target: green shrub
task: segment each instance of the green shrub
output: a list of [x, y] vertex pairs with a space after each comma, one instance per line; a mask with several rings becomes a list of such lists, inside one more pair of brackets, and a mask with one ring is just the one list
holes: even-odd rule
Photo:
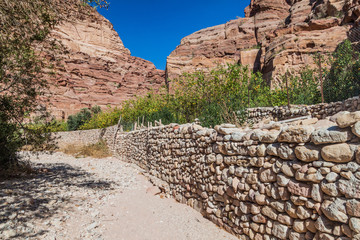
[[174, 101], [175, 111], [180, 115], [180, 122], [191, 122], [198, 117], [204, 126], [213, 126], [231, 119], [240, 123], [244, 120], [242, 112], [245, 108], [262, 105], [266, 106], [271, 104], [268, 98], [270, 97], [270, 89], [263, 79], [260, 73], [251, 73], [247, 66], [243, 66], [238, 64], [229, 64], [226, 66], [219, 66], [208, 74], [200, 71], [192, 74], [183, 74], [180, 78], [173, 81], [174, 95]]
[[93, 115], [95, 115], [101, 113], [101, 109], [99, 106], [95, 106], [90, 109], [86, 108], [80, 109], [82, 110], [78, 113], [74, 115], [70, 115], [68, 118], [67, 123], [68, 130], [71, 131], [79, 130], [81, 127], [83, 125], [91, 119]]
[[50, 126], [49, 128], [50, 132], [61, 132], [68, 131], [68, 126], [67, 122], [63, 121], [53, 121], [53, 122]]
[[119, 118], [120, 114], [120, 110], [117, 108], [113, 109], [109, 108], [108, 110], [103, 112], [99, 112], [95, 114], [87, 121], [80, 127], [80, 130], [96, 129], [100, 128], [104, 128], [115, 125], [118, 123]]
[[161, 120], [163, 124], [168, 124], [172, 122], [178, 122], [179, 118], [179, 114], [174, 111], [174, 105], [175, 101], [172, 95], [162, 92], [158, 94], [151, 92], [144, 96], [140, 96], [132, 100], [125, 101], [120, 109], [123, 127], [127, 130], [131, 130], [133, 123], [137, 122], [147, 124], [147, 122], [153, 122], [157, 120]]
[[324, 84], [324, 95], [327, 102], [340, 101], [360, 94], [360, 66], [359, 53], [354, 52], [354, 50], [349, 40], [346, 40], [338, 46], [337, 50], [333, 53], [330, 59], [331, 68], [326, 77]]
[[280, 89], [273, 90], [273, 98], [272, 106], [281, 106], [287, 104], [287, 100], [286, 77], [288, 82], [289, 98], [291, 104], [300, 105], [309, 105], [316, 104], [321, 102], [321, 95], [320, 93], [318, 76], [315, 69], [311, 69], [309, 66], [307, 66], [301, 70], [298, 75], [290, 74], [285, 75], [285, 74], [280, 77], [282, 81], [282, 85]]
[[[49, 122], [46, 127], [48, 132], [61, 132], [68, 131], [68, 127], [67, 122], [63, 121], [60, 121], [54, 120]], [[30, 129], [38, 131], [38, 129], [44, 128], [45, 126], [43, 123], [35, 121], [35, 123], [28, 124], [27, 127]]]

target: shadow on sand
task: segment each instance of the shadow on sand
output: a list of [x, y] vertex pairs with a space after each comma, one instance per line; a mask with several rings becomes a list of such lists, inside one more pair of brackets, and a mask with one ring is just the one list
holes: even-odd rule
[[93, 175], [79, 168], [75, 168], [66, 164], [35, 164], [34, 168], [37, 173], [30, 177], [18, 179], [4, 180], [0, 180], [0, 239], [2, 239], [4, 231], [12, 231], [12, 235], [5, 238], [19, 239], [34, 238], [40, 237], [46, 233], [46, 229], [40, 232], [35, 232], [32, 225], [35, 219], [40, 219], [45, 220], [53, 216], [57, 213], [64, 210], [64, 206], [71, 206], [76, 203], [70, 197], [66, 196], [70, 188], [74, 191], [80, 191], [83, 189], [91, 189], [95, 190], [100, 189], [106, 190], [112, 188], [113, 182], [97, 180]]

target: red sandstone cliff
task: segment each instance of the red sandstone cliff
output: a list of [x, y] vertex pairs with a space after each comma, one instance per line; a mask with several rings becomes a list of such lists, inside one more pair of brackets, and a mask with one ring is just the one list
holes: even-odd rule
[[51, 80], [51, 89], [52, 95], [50, 100], [51, 106], [50, 108], [55, 116], [59, 118], [65, 118], [70, 114], [76, 113], [82, 108], [97, 105], [104, 107], [108, 105], [117, 106], [124, 100], [128, 99], [136, 95], [141, 95], [152, 89], [157, 90], [164, 82], [165, 76], [165, 72], [157, 69], [151, 62], [135, 57], [131, 56], [130, 51], [125, 48], [120, 38], [113, 28], [112, 24], [102, 16], [95, 10], [89, 7], [85, 12], [76, 15], [61, 23], [53, 32], [53, 36], [65, 46], [67, 52], [61, 61], [57, 64], [56, 71], [56, 78]]
[[181, 43], [171, 54], [167, 60], [167, 74], [171, 80], [184, 72], [190, 72], [200, 69], [214, 68], [217, 64], [237, 61], [263, 73], [266, 78], [276, 84], [278, 75], [284, 72], [287, 67], [295, 71], [307, 64], [313, 64], [312, 54], [316, 52], [332, 52], [340, 42], [347, 38], [351, 39], [351, 29], [360, 22], [360, 0], [252, 0], [250, 5], [245, 10], [245, 18], [240, 18], [221, 25], [201, 30], [182, 39]]

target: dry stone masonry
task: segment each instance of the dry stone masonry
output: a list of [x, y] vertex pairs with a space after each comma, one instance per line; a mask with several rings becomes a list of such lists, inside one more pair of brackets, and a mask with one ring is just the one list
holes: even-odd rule
[[358, 96], [351, 98], [344, 101], [335, 102], [312, 105], [301, 105], [297, 106], [293, 104], [290, 109], [286, 106], [276, 107], [265, 107], [251, 108], [247, 109], [249, 120], [254, 123], [260, 122], [264, 119], [274, 120], [277, 121], [291, 119], [298, 117], [307, 116], [311, 116], [315, 118], [322, 119], [333, 115], [342, 111], [347, 111], [352, 112], [360, 110], [360, 100]]
[[201, 212], [205, 216], [216, 224], [244, 239], [326, 239], [333, 240], [360, 239], [360, 112], [346, 112], [324, 120], [310, 119], [287, 124], [272, 123], [255, 130], [239, 129], [232, 125], [226, 124], [210, 129], [194, 124], [179, 125], [175, 124], [119, 134], [116, 139], [115, 152], [122, 160], [136, 163], [152, 175], [167, 183], [169, 192], [179, 201], [185, 203]]

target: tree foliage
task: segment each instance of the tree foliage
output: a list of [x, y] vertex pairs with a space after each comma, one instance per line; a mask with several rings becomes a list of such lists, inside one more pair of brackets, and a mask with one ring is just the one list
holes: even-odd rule
[[333, 53], [329, 60], [331, 67], [326, 76], [326, 79], [324, 83], [324, 92], [325, 98], [327, 102], [340, 101], [360, 94], [360, 64], [359, 53], [354, 51], [350, 41], [346, 40], [338, 46], [337, 50]]
[[171, 82], [171, 91], [169, 93], [164, 89], [158, 93], [151, 92], [144, 96], [139, 96], [133, 99], [123, 102], [120, 108], [110, 109], [95, 115], [80, 128], [84, 129], [103, 128], [117, 124], [120, 117], [125, 130], [131, 130], [136, 122], [139, 124], [157, 121], [161, 119], [163, 124], [168, 124], [173, 122], [182, 123], [192, 122], [197, 118], [201, 121], [202, 125], [208, 127], [227, 122], [241, 125], [246, 119], [245, 109], [249, 107], [270, 106], [282, 106], [287, 104], [287, 94], [288, 90], [291, 104], [312, 104], [320, 102], [320, 95], [317, 83], [318, 82], [313, 70], [306, 68], [301, 71], [299, 76], [289, 75], [289, 89], [287, 90], [284, 84], [278, 88], [274, 89], [270, 88], [260, 73], [251, 73], [248, 67], [237, 64], [229, 64], [226, 66], [219, 66], [208, 73], [202, 71], [198, 71], [190, 74], [186, 73]]
[[[44, 80], [45, 69], [51, 67], [51, 61], [45, 58], [44, 50], [52, 52], [56, 50], [56, 42], [49, 37], [51, 31], [55, 25], [67, 17], [70, 11], [76, 11], [84, 8], [83, 3], [107, 8], [108, 4], [105, 0], [85, 0], [81, 1], [75, 0], [20, 0], [16, 1], [12, 0], [0, 0], [0, 166], [7, 166], [11, 163], [16, 161], [17, 157], [16, 152], [24, 146], [30, 144], [35, 148], [45, 147], [44, 143], [49, 139], [48, 129], [51, 124], [51, 118], [47, 112], [45, 107], [46, 97], [50, 95], [47, 91], [48, 87], [48, 83]], [[28, 124], [35, 114], [37, 122], [41, 122], [40, 127], [34, 128]]]

